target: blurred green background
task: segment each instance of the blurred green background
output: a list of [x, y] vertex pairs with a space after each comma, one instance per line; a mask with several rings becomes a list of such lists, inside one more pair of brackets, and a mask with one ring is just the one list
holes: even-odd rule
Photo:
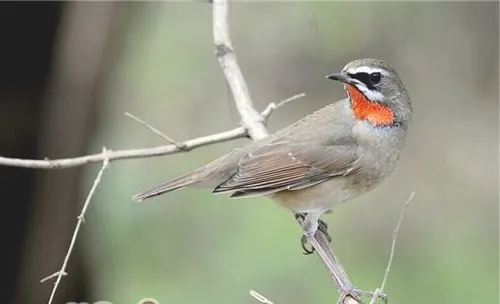
[[[231, 5], [231, 28], [234, 46], [256, 107], [261, 110], [269, 103], [303, 92], [307, 95], [271, 115], [269, 130], [274, 131], [329, 103], [345, 97], [341, 86], [324, 79], [324, 75], [341, 69], [350, 60], [367, 57], [384, 59], [393, 65], [401, 76], [413, 101], [414, 114], [403, 156], [394, 174], [380, 187], [325, 216], [336, 252], [357, 288], [372, 290], [380, 285], [389, 255], [391, 235], [404, 202], [412, 191], [417, 192], [401, 229], [387, 288], [390, 303], [498, 303], [498, 3], [310, 2], [238, 2]], [[190, 152], [170, 156], [114, 162], [106, 173], [93, 201], [77, 246], [86, 272], [85, 278], [91, 296], [83, 301], [107, 300], [113, 303], [137, 303], [141, 298], [152, 297], [163, 303], [257, 303], [247, 293], [254, 288], [275, 303], [334, 303], [338, 295], [317, 256], [302, 256], [299, 242], [300, 228], [289, 212], [265, 199], [231, 200], [224, 196], [214, 196], [207, 190], [182, 190], [139, 205], [130, 199], [132, 195], [160, 181], [194, 169], [247, 140], [239, 140], [200, 148]], [[113, 31], [107, 70], [102, 82], [96, 111], [99, 115], [86, 153], [96, 153], [104, 145], [111, 149], [139, 148], [166, 144], [162, 139], [124, 116], [124, 112], [133, 113], [179, 141], [229, 129], [238, 124], [239, 118], [214, 54], [211, 23], [211, 6], [206, 3], [121, 3], [117, 14], [122, 20]], [[81, 204], [99, 168], [95, 165], [86, 167], [77, 205]], [[58, 255], [46, 269], [55, 270], [61, 259]], [[91, 15], [83, 24], [92, 23]]]

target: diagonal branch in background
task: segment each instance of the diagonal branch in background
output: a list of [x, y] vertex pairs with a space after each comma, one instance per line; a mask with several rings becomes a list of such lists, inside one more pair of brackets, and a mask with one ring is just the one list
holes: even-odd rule
[[[370, 302], [370, 304], [376, 304], [378, 298], [383, 294], [388, 277], [392, 264], [394, 256], [396, 243], [399, 232], [405, 215], [405, 212], [413, 198], [416, 192], [412, 191], [409, 197], [404, 204], [400, 213], [398, 221], [392, 235], [392, 241], [390, 250], [390, 254], [386, 269], [383, 277], [382, 282], [380, 287], [376, 289]], [[385, 302], [387, 303], [387, 299], [388, 298], [384, 297]]]
[[[67, 274], [66, 271], [67, 265], [71, 256], [81, 226], [84, 222], [84, 218], [87, 210], [90, 204], [92, 198], [101, 180], [102, 176], [104, 172], [107, 168], [109, 164], [109, 159], [104, 159], [102, 166], [96, 177], [83, 205], [81, 212], [77, 218], [77, 223], [68, 249], [65, 256], [60, 270], [51, 275], [48, 276], [40, 281], [42, 283], [50, 279], [57, 277], [50, 295], [48, 302], [50, 304], [53, 302], [56, 292], [61, 281], [63, 276]], [[103, 148], [103, 154], [106, 154], [107, 152], [106, 148]]]

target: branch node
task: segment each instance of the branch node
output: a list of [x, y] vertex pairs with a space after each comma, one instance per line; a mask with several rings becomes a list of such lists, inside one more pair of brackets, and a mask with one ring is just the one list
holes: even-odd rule
[[41, 279], [41, 280], [38, 282], [43, 283], [51, 279], [58, 277], [61, 272], [62, 277], [63, 276], [65, 276], [69, 273], [63, 272], [58, 271], [54, 273]]
[[215, 45], [215, 53], [218, 59], [219, 58], [223, 57], [229, 54], [233, 54], [234, 52], [227, 44], [223, 43], [219, 43]]

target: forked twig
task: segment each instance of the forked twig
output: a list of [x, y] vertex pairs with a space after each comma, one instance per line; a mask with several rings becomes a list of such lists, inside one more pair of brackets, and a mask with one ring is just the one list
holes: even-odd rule
[[[138, 149], [120, 150], [112, 151], [108, 149], [106, 153], [99, 153], [71, 158], [55, 159], [24, 159], [4, 157], [0, 156], [0, 165], [29, 168], [44, 169], [62, 169], [85, 165], [86, 164], [102, 162], [106, 159], [112, 161], [128, 159], [143, 158], [175, 154], [181, 152], [185, 152], [199, 147], [222, 142], [230, 141], [235, 139], [248, 137], [246, 126], [241, 126], [230, 130], [187, 140], [183, 142], [149, 148]], [[148, 128], [157, 134], [154, 130], [158, 130], [149, 124], [144, 122]], [[133, 119], [144, 125], [135, 115]], [[278, 102], [278, 105], [289, 99]], [[158, 132], [164, 135], [165, 134], [159, 131]], [[129, 117], [134, 116], [130, 114]]]
[[151, 125], [143, 120], [139, 118], [128, 112], [125, 112], [124, 115], [134, 120], [145, 127], [151, 131], [164, 139], [168, 142], [175, 145], [176, 146], [180, 149], [182, 150], [183, 146], [179, 143]]
[[301, 93], [292, 96], [286, 99], [281, 101], [278, 103], [273, 102], [269, 104], [266, 108], [261, 114], [261, 115], [265, 122], [266, 122], [269, 116], [277, 109], [285, 105], [290, 102], [303, 97], [305, 96], [305, 93]]

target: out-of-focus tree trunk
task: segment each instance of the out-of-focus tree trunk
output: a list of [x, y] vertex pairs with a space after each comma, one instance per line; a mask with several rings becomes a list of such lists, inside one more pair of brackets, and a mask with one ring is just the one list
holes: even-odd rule
[[[70, 157], [84, 154], [88, 143], [98, 122], [98, 103], [101, 87], [108, 69], [114, 58], [109, 52], [111, 32], [118, 30], [116, 26], [116, 16], [118, 5], [113, 3], [96, 3], [73, 2], [65, 4], [58, 30], [52, 60], [51, 75], [47, 84], [43, 106], [39, 111], [32, 110], [40, 123], [34, 128], [37, 133], [39, 144], [36, 157]], [[39, 283], [40, 279], [58, 270], [66, 252], [81, 204], [80, 184], [82, 168], [77, 168], [61, 171], [35, 171], [36, 187], [33, 191], [29, 214], [24, 214], [28, 219], [24, 252], [21, 256], [17, 290], [12, 302], [19, 303], [40, 303], [47, 300], [53, 286], [52, 282]], [[77, 247], [68, 267], [69, 276], [65, 277], [56, 296], [55, 303], [63, 303], [69, 301], [88, 301], [85, 266], [79, 256]], [[24, 195], [26, 190], [20, 185], [16, 185]], [[22, 170], [14, 168], [10, 170]]]
[[[55, 2], [49, 3], [1, 2], [0, 7], [0, 36], [2, 40], [0, 50], [0, 155], [23, 158], [31, 158], [36, 156], [39, 131], [42, 121], [41, 113], [46, 103], [45, 97], [45, 88], [50, 70], [52, 51], [63, 5]], [[4, 279], [0, 287], [0, 298], [3, 302], [12, 303], [24, 245], [28, 215], [33, 205], [33, 194], [36, 184], [34, 170], [19, 170], [19, 168], [0, 166], [0, 196], [2, 200], [2, 218], [0, 222], [0, 238], [2, 242], [2, 258], [0, 265]]]

